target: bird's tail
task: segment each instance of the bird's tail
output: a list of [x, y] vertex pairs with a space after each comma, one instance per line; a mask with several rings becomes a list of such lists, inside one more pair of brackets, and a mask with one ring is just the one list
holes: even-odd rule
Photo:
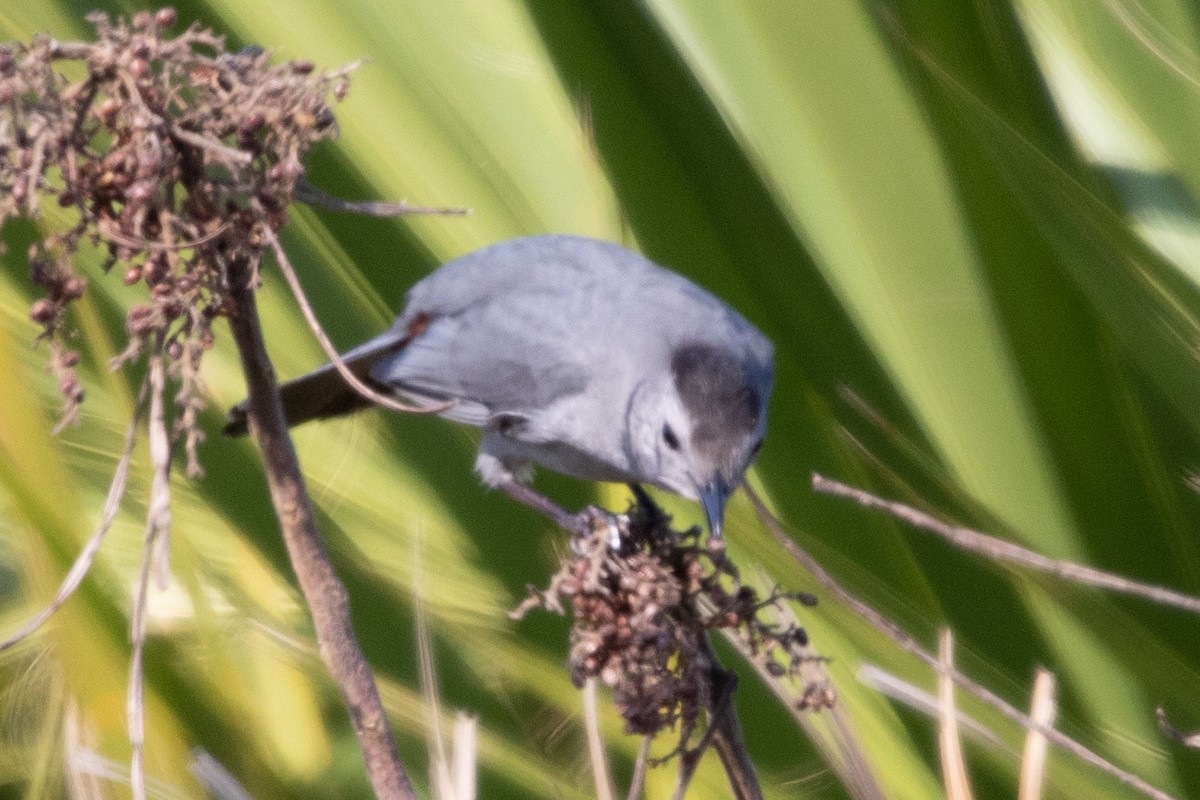
[[[287, 425], [294, 426], [315, 419], [321, 419], [343, 415], [372, 404], [346, 382], [333, 364], [327, 364], [307, 374], [280, 385], [280, 392]], [[390, 331], [367, 342], [343, 355], [343, 361], [355, 376], [383, 392], [389, 391], [387, 387], [375, 386], [370, 376], [371, 369], [376, 362], [402, 348], [408, 340]], [[248, 431], [247, 402], [243, 401], [230, 409], [223, 432], [231, 436], [244, 436]]]

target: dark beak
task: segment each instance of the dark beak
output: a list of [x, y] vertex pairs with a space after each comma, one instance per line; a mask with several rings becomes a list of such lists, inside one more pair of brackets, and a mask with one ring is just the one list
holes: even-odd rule
[[724, 509], [731, 490], [728, 484], [719, 478], [709, 484], [699, 487], [699, 496], [704, 509], [708, 526], [711, 536], [718, 538], [721, 537]]

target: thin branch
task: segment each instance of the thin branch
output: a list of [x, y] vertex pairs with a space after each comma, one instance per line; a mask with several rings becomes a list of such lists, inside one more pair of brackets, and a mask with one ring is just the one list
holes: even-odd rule
[[260, 225], [263, 236], [274, 252], [278, 264], [311, 330], [333, 365], [348, 385], [364, 397], [381, 406], [404, 413], [427, 414], [439, 413], [453, 406], [456, 401], [450, 400], [425, 406], [410, 406], [376, 391], [356, 376], [345, 363], [318, 321], [294, 269], [275, 233], [264, 217]]
[[226, 232], [230, 226], [231, 222], [224, 222], [211, 232], [193, 240], [162, 242], [145, 239], [123, 236], [117, 229], [118, 223], [109, 220], [101, 219], [97, 222], [96, 229], [102, 237], [117, 244], [137, 249], [142, 249], [156, 251], [179, 251], [193, 248], [214, 241]]
[[313, 511], [293, 443], [289, 437], [273, 369], [262, 336], [255, 297], [247, 279], [255, 265], [238, 260], [227, 267], [231, 305], [230, 326], [237, 344], [247, 382], [247, 412], [251, 434], [261, 451], [271, 496], [291, 562], [314, 623], [320, 653], [341, 692], [364, 756], [366, 769], [378, 800], [416, 800], [417, 796], [396, 751], [392, 733], [371, 670], [356, 639], [350, 619], [348, 593], [334, 571], [317, 530]]
[[253, 154], [224, 144], [219, 141], [180, 127], [165, 117], [160, 117], [167, 123], [169, 136], [198, 148], [208, 151], [220, 160], [240, 166], [248, 166], [253, 160]]
[[1164, 736], [1183, 745], [1193, 748], [1200, 748], [1200, 731], [1190, 733], [1186, 733], [1173, 726], [1170, 722], [1163, 707], [1156, 708], [1156, 715], [1159, 727]]
[[[771, 662], [755, 656], [743, 638], [726, 628], [723, 632], [725, 640], [739, 651], [754, 668], [765, 685], [774, 692], [799, 726], [804, 730], [839, 776], [850, 797], [860, 800], [884, 800], [885, 795], [853, 723], [849, 719], [843, 705], [834, 701], [832, 683], [825, 662], [817, 657], [803, 660], [799, 677], [804, 681], [800, 696], [783, 678], [770, 668]], [[775, 603], [769, 606], [772, 622], [784, 629], [796, 629], [802, 627], [791, 603]], [[761, 585], [774, 585], [766, 569], [760, 566], [755, 569]], [[811, 692], [828, 693], [828, 698], [813, 702], [810, 698]], [[828, 736], [820, 734], [816, 719], [823, 719]], [[930, 700], [926, 708], [935, 709], [937, 704]], [[820, 709], [820, 716], [810, 713], [813, 708]]]
[[0, 654], [12, 647], [39, 629], [75, 592], [89, 572], [102, 543], [114, 520], [125, 492], [132, 455], [136, 442], [136, 434], [148, 389], [148, 376], [143, 381], [126, 434], [123, 451], [115, 470], [99, 523], [64, 578], [52, 602], [29, 620], [8, 638], [0, 642]]
[[1072, 562], [1050, 558], [1031, 550], [980, 532], [946, 523], [908, 505], [884, 499], [863, 490], [814, 473], [812, 483], [816, 492], [852, 499], [864, 507], [881, 509], [919, 529], [938, 534], [957, 546], [999, 561], [1007, 562], [1083, 584], [1144, 598], [1156, 603], [1200, 614], [1200, 598], [1157, 586], [1136, 581]]
[[[784, 549], [806, 570], [844, 605], [893, 642], [904, 651], [917, 658], [937, 672], [942, 669], [936, 657], [923, 648], [910, 634], [843, 587], [822, 565], [790, 537], [762, 500], [748, 483], [742, 483], [760, 519]], [[1124, 784], [1156, 800], [1175, 800], [1172, 796], [1148, 783], [1143, 779], [1111, 763], [1082, 744], [1054, 729], [1040, 727], [1026, 714], [1004, 700], [981, 684], [956, 670], [951, 674], [956, 684], [1026, 730], [1036, 729], [1045, 734], [1048, 740], [1074, 755], [1081, 760], [1114, 777]]]
[[596, 793], [597, 800], [614, 800], [615, 795], [602, 735], [600, 729], [597, 702], [597, 679], [590, 676], [584, 683], [581, 694], [588, 751]]
[[47, 45], [47, 51], [51, 59], [58, 60], [84, 60], [94, 53], [95, 48], [94, 44], [79, 42], [60, 42], [56, 40], [48, 40]]
[[651, 736], [645, 735], [642, 739], [635, 762], [629, 790], [626, 800], [639, 800], [644, 790], [646, 773], [648, 768], [650, 749], [652, 740]]
[[943, 776], [943, 781], [948, 800], [973, 800], [973, 795], [962, 751], [957, 722], [958, 716], [954, 696], [954, 683], [951, 677], [954, 670], [953, 649], [953, 635], [949, 629], [944, 629], [939, 638], [939, 660], [941, 667], [938, 677], [938, 704], [939, 752]]
[[1038, 669], [1035, 677], [1029, 716], [1037, 726], [1028, 731], [1025, 743], [1019, 785], [1018, 800], [1039, 800], [1042, 795], [1048, 743], [1040, 729], [1049, 728], [1053, 725], [1057, 710], [1055, 698], [1055, 679], [1052, 673], [1044, 669]]
[[[734, 797], [738, 800], [762, 800], [763, 796], [755, 768], [745, 744], [740, 723], [733, 700], [738, 681], [736, 674], [721, 667], [706, 636], [703, 641], [712, 666], [712, 680], [717, 698], [709, 712], [709, 729], [706, 734], [724, 766]], [[696, 750], [701, 751], [704, 742]]]
[[316, 207], [321, 207], [335, 211], [378, 217], [395, 217], [409, 215], [443, 215], [464, 216], [470, 214], [470, 210], [465, 208], [450, 208], [412, 205], [403, 201], [395, 203], [367, 201], [348, 201], [334, 196], [302, 178], [297, 182], [294, 192], [295, 200]]

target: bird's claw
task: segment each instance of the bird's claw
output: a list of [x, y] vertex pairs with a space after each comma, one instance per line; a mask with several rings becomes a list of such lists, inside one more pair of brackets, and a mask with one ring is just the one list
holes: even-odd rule
[[572, 552], [577, 556], [582, 556], [594, 550], [592, 543], [600, 532], [607, 531], [608, 535], [609, 548], [615, 552], [621, 549], [623, 537], [623, 527], [619, 518], [615, 515], [594, 506], [589, 506], [573, 515], [571, 528], [573, 532], [570, 544]]

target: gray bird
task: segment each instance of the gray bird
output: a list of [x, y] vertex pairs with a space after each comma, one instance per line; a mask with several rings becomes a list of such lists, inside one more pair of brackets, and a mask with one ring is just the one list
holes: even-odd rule
[[[762, 444], [773, 377], [773, 345], [730, 306], [688, 280], [619, 245], [581, 237], [544, 235], [511, 240], [483, 248], [447, 263], [412, 287], [404, 310], [387, 332], [344, 354], [349, 369], [378, 390], [424, 404], [454, 401], [440, 416], [483, 429], [476, 468], [485, 485], [506, 489], [524, 501], [533, 463], [584, 480], [651, 484], [702, 503], [711, 533], [719, 537], [725, 504]], [[289, 425], [345, 414], [371, 404], [345, 382], [330, 364], [281, 386], [284, 409]], [[226, 433], [245, 434], [247, 422], [244, 404], [231, 410]]]

